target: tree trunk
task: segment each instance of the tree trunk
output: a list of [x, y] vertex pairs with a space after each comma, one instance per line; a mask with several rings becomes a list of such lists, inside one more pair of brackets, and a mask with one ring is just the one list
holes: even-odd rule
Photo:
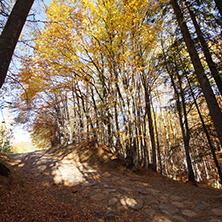
[[[190, 154], [190, 148], [189, 144], [190, 138], [190, 134], [188, 125], [187, 114], [185, 106], [186, 105], [185, 103], [183, 91], [181, 84], [182, 84], [178, 73], [177, 72], [177, 76], [179, 83], [179, 87], [180, 91], [178, 91], [175, 80], [174, 79], [171, 73], [169, 72], [170, 77], [172, 85], [173, 86], [176, 99], [176, 107], [178, 112], [181, 129], [182, 133], [185, 151], [187, 164], [188, 170], [188, 180], [195, 183], [195, 177], [192, 165]], [[180, 99], [182, 102], [182, 105], [180, 101]]]
[[152, 150], [152, 168], [155, 172], [157, 170], [157, 166], [156, 153], [156, 148], [155, 139], [154, 130], [153, 121], [151, 113], [151, 105], [150, 96], [148, 91], [145, 86], [144, 88], [145, 92], [145, 102], [146, 106], [145, 104], [146, 113], [148, 118], [149, 130], [151, 142]]
[[155, 111], [153, 105], [152, 103], [152, 105], [154, 116], [154, 122], [155, 128], [156, 140], [157, 144], [158, 158], [159, 163], [160, 167], [160, 174], [163, 174], [163, 170], [161, 157], [161, 153], [159, 139], [157, 126], [156, 119]]
[[189, 87], [194, 103], [198, 113], [200, 119], [203, 127], [203, 129], [206, 135], [210, 148], [211, 152], [213, 156], [214, 161], [216, 165], [220, 179], [220, 183], [222, 184], [222, 175], [221, 168], [216, 156], [215, 149], [210, 138], [210, 136], [205, 123], [201, 113], [196, 99], [193, 91], [191, 85], [190, 81], [186, 73], [185, 75], [188, 82]]
[[208, 79], [204, 72], [204, 70], [194, 44], [187, 26], [182, 13], [178, 4], [177, 0], [172, 0], [170, 1], [175, 13], [184, 39], [190, 56], [195, 70], [198, 81], [200, 83], [200, 87], [201, 87], [210, 111], [210, 114], [214, 123], [221, 145], [222, 143], [222, 113], [220, 108], [218, 104]]
[[146, 125], [146, 114], [144, 117], [143, 126], [144, 124], [143, 134], [143, 138], [144, 144], [143, 148], [144, 156], [144, 167], [147, 168], [148, 168], [149, 162], [149, 156], [147, 142], [146, 138], [147, 134]]
[[6, 24], [4, 28], [0, 37], [0, 88], [1, 88], [4, 82], [13, 53], [19, 38], [21, 32], [29, 12], [31, 8], [34, 1], [35, 0], [17, 0], [14, 6]]
[[186, 132], [186, 136], [185, 137], [186, 141], [184, 141], [186, 152], [189, 151], [189, 156], [186, 158], [189, 158], [190, 164], [188, 162], [189, 176], [189, 181], [195, 182], [195, 178], [193, 169], [191, 159], [190, 144], [189, 146], [190, 140], [190, 131], [188, 123], [188, 119], [187, 115], [186, 104], [185, 100], [184, 89], [182, 87], [182, 79], [178, 72], [178, 71], [176, 72], [179, 84], [180, 93], [182, 106], [184, 119], [184, 128]]
[[221, 95], [222, 95], [222, 81], [218, 71], [215, 64], [212, 59], [210, 51], [208, 47], [207, 43], [204, 38], [199, 25], [197, 22], [195, 15], [191, 9], [188, 2], [186, 0], [185, 3], [187, 7], [194, 25], [196, 32], [201, 44], [202, 49], [206, 59], [208, 65], [212, 75], [215, 81]]

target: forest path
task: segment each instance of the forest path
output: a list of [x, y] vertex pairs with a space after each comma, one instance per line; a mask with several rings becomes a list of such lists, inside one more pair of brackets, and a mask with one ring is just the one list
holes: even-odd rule
[[[27, 204], [23, 206], [36, 204], [37, 210], [33, 215], [33, 208], [30, 208], [28, 217], [24, 210], [20, 220], [14, 215], [15, 220], [9, 217], [6, 221], [104, 221], [108, 220], [113, 221], [152, 221], [159, 222], [163, 221], [167, 222], [200, 221], [206, 221], [215, 222], [222, 221], [222, 193], [220, 190], [201, 188], [193, 185], [180, 183], [169, 180], [163, 177], [147, 177], [130, 174], [119, 173], [113, 170], [108, 172], [81, 162], [68, 156], [64, 157], [43, 151], [37, 151], [24, 154], [12, 154], [13, 164], [18, 166], [19, 171], [24, 178], [23, 191], [17, 200], [25, 199]], [[46, 211], [44, 210], [48, 205], [60, 212], [51, 213], [50, 209]], [[13, 195], [17, 195], [11, 192], [7, 197], [13, 199]], [[25, 189], [27, 196], [22, 196]], [[33, 187], [35, 187], [32, 193]]]

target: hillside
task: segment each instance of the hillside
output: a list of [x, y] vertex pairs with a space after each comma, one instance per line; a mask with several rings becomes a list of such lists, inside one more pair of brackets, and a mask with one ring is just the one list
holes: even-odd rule
[[222, 220], [222, 194], [221, 190], [217, 190], [209, 187], [205, 188], [188, 184], [180, 183], [151, 172], [150, 170], [144, 171], [138, 175], [127, 169], [115, 160], [111, 160], [110, 155], [102, 149], [91, 148], [86, 143], [75, 147], [74, 146], [46, 151], [38, 151], [21, 154], [13, 154], [10, 163], [12, 171], [11, 175], [7, 178], [0, 176], [0, 215], [3, 221], [96, 221], [176, 221], [209, 221], [214, 222]]

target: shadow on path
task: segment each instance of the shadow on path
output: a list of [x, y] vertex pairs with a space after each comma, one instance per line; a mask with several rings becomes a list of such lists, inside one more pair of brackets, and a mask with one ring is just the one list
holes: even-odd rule
[[90, 147], [88, 144], [75, 145], [68, 146], [64, 149], [51, 150], [47, 151], [38, 151], [22, 154], [13, 154], [12, 157], [17, 165], [25, 175], [29, 175], [41, 182], [41, 186], [49, 187], [57, 185], [60, 190], [53, 190], [52, 195], [58, 200], [69, 204], [75, 207], [80, 207], [86, 205], [92, 208], [96, 217], [104, 220], [135, 221], [207, 221], [222, 221], [222, 195], [221, 191], [210, 189], [204, 189], [190, 185], [187, 185], [171, 181], [161, 177], [152, 178], [135, 175], [127, 171], [117, 163], [111, 161], [109, 156], [104, 150]]

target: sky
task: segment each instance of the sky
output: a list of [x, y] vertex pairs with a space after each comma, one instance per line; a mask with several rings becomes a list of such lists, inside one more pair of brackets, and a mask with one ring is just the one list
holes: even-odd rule
[[[25, 130], [23, 129], [21, 125], [18, 125], [13, 128], [13, 134], [14, 140], [13, 138], [13, 143], [27, 142], [31, 142], [31, 138], [29, 133]], [[4, 120], [8, 126], [9, 125], [14, 122], [13, 120], [13, 116], [9, 113], [8, 109], [1, 109], [1, 106], [0, 109], [0, 122], [1, 124]]]
[[[31, 138], [29, 133], [26, 129], [25, 131], [22, 126], [16, 126], [13, 131], [14, 133], [14, 138], [13, 143], [27, 142], [31, 142]], [[36, 16], [36, 19], [39, 20], [43, 19], [44, 21], [45, 17], [45, 16], [40, 14]], [[36, 3], [34, 3], [33, 8], [38, 7], [39, 7], [39, 4], [37, 4], [41, 1], [36, 1]], [[52, 0], [43, 0], [46, 5], [48, 5], [51, 1]], [[41, 11], [43, 10], [39, 10], [37, 11]]]
[[[13, 130], [13, 135], [14, 139], [13, 140], [12, 139], [13, 143], [27, 142], [31, 142], [31, 138], [29, 132], [22, 128], [24, 127], [20, 126], [15, 126]], [[43, 9], [37, 7], [43, 7], [42, 4], [38, 4], [42, 2], [43, 2], [47, 5], [52, 1], [50, 0], [37, 0], [39, 1], [35, 1], [33, 7], [31, 8], [35, 9], [33, 10], [41, 13], [34, 17], [38, 20], [44, 20], [45, 18], [44, 14], [40, 14], [43, 12]], [[9, 110], [0, 106], [0, 125], [4, 119], [7, 122], [11, 122], [13, 118], [9, 112]], [[36, 9], [38, 10], [35, 10]]]
[[20, 126], [16, 126], [14, 129], [14, 138], [13, 142], [15, 143], [26, 142], [31, 142], [31, 138], [29, 132], [25, 131], [27, 130], [22, 129], [22, 127]]

